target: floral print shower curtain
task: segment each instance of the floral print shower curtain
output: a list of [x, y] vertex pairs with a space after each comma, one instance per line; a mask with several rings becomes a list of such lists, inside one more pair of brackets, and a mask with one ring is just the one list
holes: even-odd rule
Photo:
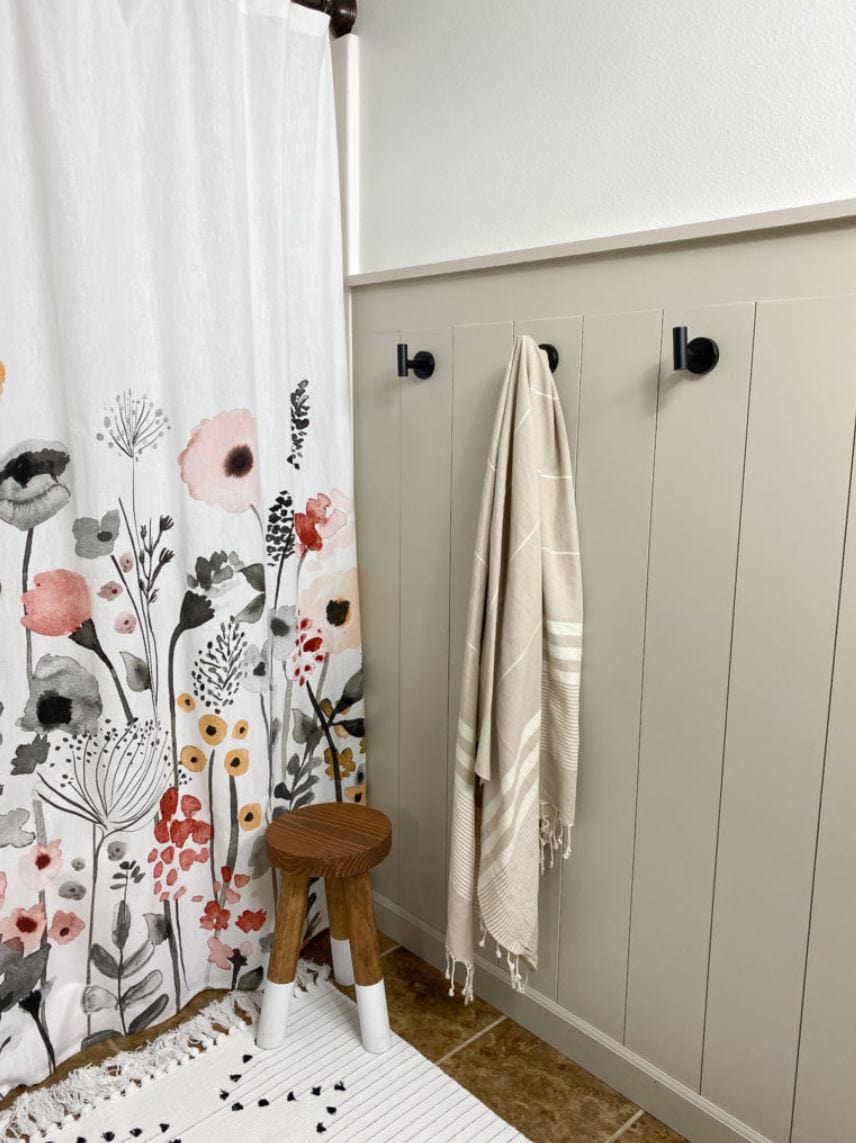
[[[283, 0], [0, 0], [0, 147], [4, 170], [0, 191], [0, 804], [0, 1090], [39, 1080], [78, 1048], [156, 1025], [205, 987], [257, 988], [270, 939], [277, 887], [265, 856], [263, 832], [270, 819], [320, 799], [363, 800], [365, 783], [364, 726], [333, 104], [326, 18]], [[312, 895], [309, 926], [322, 924], [323, 902]]]

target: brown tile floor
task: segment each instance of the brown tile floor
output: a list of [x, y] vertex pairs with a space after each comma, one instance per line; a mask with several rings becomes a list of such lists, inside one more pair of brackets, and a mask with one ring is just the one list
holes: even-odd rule
[[[478, 999], [465, 1007], [459, 998], [449, 999], [441, 973], [382, 935], [381, 950], [391, 1023], [395, 1031], [535, 1143], [684, 1143], [681, 1137], [487, 1003]], [[131, 1037], [108, 1041], [65, 1062], [48, 1082], [54, 1082], [79, 1066], [103, 1062], [117, 1051], [137, 1048], [171, 1027], [187, 1019], [223, 993], [209, 991], [196, 996], [180, 1013], [164, 1024]], [[331, 963], [328, 934], [322, 934], [310, 943], [302, 954], [317, 963]], [[0, 1110], [18, 1094], [11, 1093], [0, 1105]], [[352, 996], [354, 989], [342, 989]]]

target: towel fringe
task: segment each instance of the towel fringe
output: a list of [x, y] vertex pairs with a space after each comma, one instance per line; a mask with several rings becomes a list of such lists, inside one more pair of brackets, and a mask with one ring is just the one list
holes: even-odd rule
[[[178, 1027], [159, 1036], [151, 1043], [138, 1050], [121, 1052], [98, 1066], [83, 1066], [52, 1086], [23, 1093], [0, 1117], [0, 1139], [47, 1143], [52, 1131], [67, 1125], [94, 1107], [109, 1100], [115, 1101], [177, 1069], [236, 1031], [257, 1023], [261, 1005], [260, 993], [234, 992], [210, 1005]], [[295, 995], [308, 991], [330, 977], [330, 967], [299, 961], [295, 983]]]
[[466, 1006], [474, 1000], [473, 988], [474, 964], [463, 961], [457, 961], [446, 948], [446, 967], [445, 978], [450, 981], [449, 996], [454, 998], [456, 994], [455, 981], [455, 967], [459, 962], [465, 970], [465, 978], [462, 990], [462, 996]]
[[539, 822], [540, 842], [540, 870], [543, 875], [547, 867], [546, 857], [549, 853], [549, 868], [553, 868], [555, 861], [555, 853], [561, 849], [563, 859], [568, 859], [571, 854], [571, 844], [572, 824], [562, 823], [558, 807], [542, 802], [540, 806]]

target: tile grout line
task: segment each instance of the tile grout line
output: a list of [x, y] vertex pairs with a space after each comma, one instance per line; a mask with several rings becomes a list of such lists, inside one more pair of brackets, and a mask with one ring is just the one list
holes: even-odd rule
[[496, 1020], [478, 1032], [471, 1036], [463, 1042], [433, 1062], [437, 1067], [473, 1043], [507, 1019], [506, 1015], [502, 1015]]
[[629, 1120], [625, 1123], [612, 1135], [604, 1143], [617, 1143], [623, 1137], [630, 1128], [642, 1118], [645, 1113], [643, 1109], [639, 1108]]
[[379, 954], [381, 959], [386, 956], [396, 951], [402, 947], [400, 944], [395, 944], [383, 952]]

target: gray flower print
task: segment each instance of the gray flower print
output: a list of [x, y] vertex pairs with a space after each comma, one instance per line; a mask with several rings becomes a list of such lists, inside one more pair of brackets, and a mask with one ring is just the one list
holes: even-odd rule
[[75, 552], [80, 557], [88, 559], [111, 555], [120, 529], [120, 517], [118, 509], [111, 509], [99, 520], [87, 516], [75, 520], [72, 530], [76, 541]]
[[16, 848], [21, 848], [30, 845], [35, 839], [35, 834], [23, 828], [30, 816], [30, 811], [24, 808], [16, 808], [5, 814], [0, 814], [0, 847], [12, 846]]
[[69, 453], [62, 443], [36, 440], [24, 440], [0, 458], [0, 519], [25, 532], [54, 516], [70, 500], [70, 489], [59, 480], [69, 463]]
[[30, 693], [23, 717], [17, 722], [23, 729], [43, 733], [55, 730], [61, 730], [71, 734], [97, 734], [102, 703], [97, 680], [93, 674], [69, 657], [46, 655], [37, 662], [30, 684]]

